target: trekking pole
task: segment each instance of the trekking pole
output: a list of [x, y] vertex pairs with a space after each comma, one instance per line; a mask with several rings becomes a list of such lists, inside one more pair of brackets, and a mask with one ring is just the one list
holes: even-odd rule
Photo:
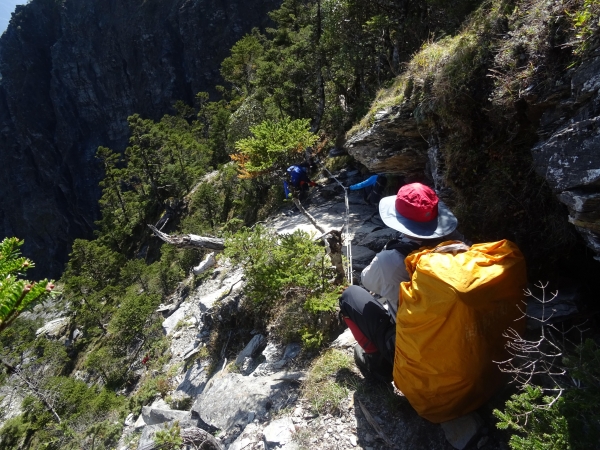
[[351, 243], [351, 239], [349, 231], [349, 207], [348, 192], [348, 188], [341, 183], [319, 160], [322, 168], [329, 174], [329, 176], [333, 179], [344, 189], [346, 214], [345, 215], [345, 232], [342, 236], [345, 242], [347, 251], [346, 278], [351, 286], [353, 283], [352, 254]]
[[349, 230], [349, 211], [348, 188], [343, 185], [345, 195], [346, 217], [346, 231], [345, 236], [347, 248], [347, 271], [348, 273], [347, 278], [351, 286], [353, 283], [352, 254], [351, 241]]

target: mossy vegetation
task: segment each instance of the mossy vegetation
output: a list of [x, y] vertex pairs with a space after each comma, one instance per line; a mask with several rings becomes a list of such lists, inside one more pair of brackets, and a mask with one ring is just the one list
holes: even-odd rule
[[303, 384], [303, 395], [310, 403], [313, 410], [318, 414], [335, 413], [339, 410], [341, 404], [347, 397], [349, 393], [349, 386], [356, 381], [356, 377], [351, 370], [354, 364], [353, 360], [346, 353], [335, 349], [331, 349], [324, 352], [314, 360], [309, 372], [308, 378]]
[[598, 6], [589, 1], [509, 1], [483, 2], [469, 17], [456, 34], [426, 41], [407, 64], [406, 69], [388, 88], [380, 90], [365, 117], [348, 132], [352, 135], [373, 125], [379, 116], [393, 116], [398, 109], [410, 111], [423, 135], [435, 135], [439, 147], [437, 156], [444, 184], [452, 189], [451, 207], [459, 219], [461, 231], [472, 241], [488, 241], [508, 238], [516, 242], [527, 256], [532, 279], [557, 277], [570, 264], [564, 264], [565, 254], [580, 259], [571, 250], [578, 246], [585, 252], [564, 211], [543, 179], [535, 175], [530, 149], [538, 138], [536, 132], [539, 113], [526, 106], [560, 88], [565, 70], [582, 61], [582, 42], [590, 48], [597, 46], [597, 39], [589, 30], [598, 26]]

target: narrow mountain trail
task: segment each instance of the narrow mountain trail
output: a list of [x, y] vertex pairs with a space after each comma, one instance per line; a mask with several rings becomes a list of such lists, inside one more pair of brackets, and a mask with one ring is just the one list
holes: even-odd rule
[[[310, 387], [308, 381], [318, 354], [305, 351], [297, 344], [284, 345], [254, 330], [251, 338], [241, 343], [235, 326], [230, 330], [217, 362], [205, 357], [212, 329], [218, 323], [234, 322], [244, 298], [243, 271], [219, 256], [207, 277], [195, 288], [178, 290], [188, 294], [183, 298], [173, 298], [173, 302], [180, 305], [163, 321], [163, 328], [170, 340], [171, 357], [162, 372], [173, 373], [171, 398], [187, 399], [188, 408], [173, 410], [162, 398], [158, 398], [137, 417], [129, 416], [119, 450], [156, 448], [153, 439], [156, 432], [178, 421], [181, 430], [199, 428], [212, 432], [221, 448], [231, 450], [284, 449], [366, 449], [507, 449], [507, 436], [495, 429], [491, 413], [494, 401], [473, 416], [447, 427], [420, 418], [399, 391], [391, 384], [380, 384], [364, 378], [353, 362], [353, 348], [356, 342], [348, 329], [319, 354], [330, 351], [349, 362], [348, 366], [325, 375], [341, 390], [333, 407], [325, 389], [308, 399]], [[396, 232], [382, 224], [375, 206], [366, 204], [357, 192], [349, 194], [349, 234], [352, 239], [353, 270], [356, 276]], [[322, 178], [322, 186], [313, 190], [304, 206], [324, 229], [340, 230], [346, 221], [343, 189], [336, 183]], [[299, 229], [318, 235], [317, 231], [291, 203], [265, 224], [279, 233], [290, 233]], [[338, 174], [346, 186], [361, 180], [361, 175], [355, 171]]]

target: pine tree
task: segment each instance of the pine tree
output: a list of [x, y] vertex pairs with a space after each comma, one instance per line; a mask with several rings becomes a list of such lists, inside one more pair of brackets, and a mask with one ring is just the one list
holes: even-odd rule
[[21, 278], [25, 272], [34, 266], [33, 262], [24, 257], [20, 256], [20, 248], [24, 242], [14, 237], [4, 238], [0, 245], [0, 333], [12, 324], [17, 317], [25, 310], [50, 297], [54, 288], [54, 284], [45, 279], [38, 282], [32, 282]]

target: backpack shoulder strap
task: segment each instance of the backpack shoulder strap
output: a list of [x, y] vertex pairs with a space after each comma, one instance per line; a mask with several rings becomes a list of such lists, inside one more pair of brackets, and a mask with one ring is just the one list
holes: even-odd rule
[[412, 252], [419, 249], [421, 247], [419, 243], [408, 241], [403, 241], [396, 239], [392, 239], [386, 243], [383, 249], [386, 250], [396, 250], [400, 253], [406, 256]]

